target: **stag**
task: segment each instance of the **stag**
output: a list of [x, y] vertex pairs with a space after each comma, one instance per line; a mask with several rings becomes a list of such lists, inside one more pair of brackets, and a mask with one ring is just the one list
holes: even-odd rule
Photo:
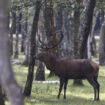
[[63, 38], [63, 34], [61, 33], [62, 36], [59, 42], [53, 46], [49, 48], [50, 47], [47, 47], [40, 39], [40, 43], [44, 45], [46, 47], [43, 47], [41, 46], [42, 49], [44, 49], [44, 52], [40, 53], [39, 54], [35, 56], [35, 58], [45, 63], [46, 67], [51, 71], [52, 71], [58, 76], [60, 80], [60, 84], [58, 96], [58, 100], [60, 97], [60, 95], [62, 90], [63, 84], [64, 86], [64, 99], [66, 99], [66, 90], [69, 78], [70, 79], [87, 79], [88, 81], [92, 86], [94, 90], [94, 101], [99, 100], [99, 94], [100, 86], [97, 80], [98, 79], [99, 65], [92, 61], [87, 59], [74, 59], [67, 57], [69, 58], [59, 57], [58, 57], [51, 53], [48, 53], [48, 50], [56, 47], [61, 42]]

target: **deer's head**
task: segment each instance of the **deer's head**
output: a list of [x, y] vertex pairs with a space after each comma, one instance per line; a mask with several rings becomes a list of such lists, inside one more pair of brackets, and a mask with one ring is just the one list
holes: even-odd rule
[[60, 34], [61, 36], [59, 41], [52, 46], [50, 47], [49, 48], [47, 43], [46, 45], [45, 43], [41, 41], [40, 36], [39, 34], [39, 41], [41, 45], [40, 44], [40, 49], [41, 51], [39, 52], [42, 52], [38, 54], [34, 57], [37, 59], [43, 62], [47, 59], [48, 59], [51, 54], [51, 50], [52, 50], [58, 46], [61, 42], [63, 38], [64, 37], [62, 31]]

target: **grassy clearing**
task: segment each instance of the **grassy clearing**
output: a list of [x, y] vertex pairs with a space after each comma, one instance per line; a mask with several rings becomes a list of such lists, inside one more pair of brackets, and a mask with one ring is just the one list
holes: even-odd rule
[[[69, 80], [67, 88], [67, 98], [65, 101], [63, 98], [63, 89], [62, 92], [60, 99], [58, 101], [57, 97], [59, 86], [59, 84], [36, 84], [34, 83], [32, 87], [32, 93], [30, 98], [25, 98], [25, 105], [105, 105], [105, 67], [100, 67], [99, 79], [98, 80], [100, 84], [100, 101], [98, 102], [94, 102], [93, 99], [94, 94], [92, 93], [94, 92], [92, 86], [85, 80], [83, 81], [84, 85], [83, 87], [77, 87], [72, 85], [73, 80]], [[27, 72], [28, 68], [26, 66], [18, 65], [14, 65], [13, 67], [16, 79], [19, 84], [22, 88], [23, 89], [24, 89], [25, 83], [27, 76]], [[58, 80], [58, 78], [56, 77], [51, 78], [47, 78], [49, 72], [46, 69], [46, 80]]]

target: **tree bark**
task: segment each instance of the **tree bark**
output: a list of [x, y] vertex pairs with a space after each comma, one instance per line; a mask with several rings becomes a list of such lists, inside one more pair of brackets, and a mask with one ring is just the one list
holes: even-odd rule
[[92, 27], [90, 35], [89, 33], [88, 42], [88, 49], [87, 47], [88, 51], [88, 59], [91, 59], [92, 54], [94, 56], [96, 56], [96, 45], [94, 37], [94, 30], [96, 22], [96, 15], [97, 9], [95, 7], [93, 16]]
[[[22, 36], [21, 43], [21, 52], [24, 52], [25, 54], [25, 45], [26, 47], [25, 42], [27, 31], [27, 16], [24, 16], [22, 15], [22, 18], [20, 21], [21, 22], [22, 20], [23, 18], [24, 19], [24, 23], [21, 23], [21, 27], [22, 28], [21, 31]], [[21, 11], [21, 15], [22, 13], [23, 14], [23, 11]]]
[[[78, 48], [78, 52], [79, 50], [78, 55], [81, 59], [86, 58], [87, 58], [87, 42], [89, 34], [91, 30], [92, 25], [92, 21], [93, 13], [96, 2], [96, 0], [89, 0], [87, 4], [85, 9], [83, 10], [85, 10], [82, 18], [81, 19], [79, 31], [78, 36], [78, 40], [80, 36], [80, 39], [78, 45], [79, 45]], [[79, 82], [76, 83], [77, 85], [78, 83]], [[75, 82], [73, 83], [75, 84]]]
[[[31, 25], [30, 25], [30, 21], [32, 21], [32, 19], [31, 20], [28, 20], [28, 17], [26, 16], [25, 20], [26, 19], [26, 22], [25, 22], [25, 29], [24, 30], [25, 31], [25, 51], [24, 51], [25, 52], [25, 60], [24, 60], [24, 65], [28, 65], [29, 64], [29, 60], [30, 60], [30, 36], [31, 36]], [[30, 9], [28, 9], [27, 14], [29, 15], [31, 11], [32, 12], [33, 11], [32, 9], [34, 8], [30, 8]], [[27, 21], [29, 21], [28, 23]], [[30, 10], [31, 9], [31, 10]]]
[[[37, 36], [40, 37], [38, 35], [41, 35], [40, 36], [43, 42], [44, 40], [45, 42], [45, 32], [44, 21], [45, 23], [44, 16], [44, 7], [42, 7], [40, 13], [39, 21], [38, 24], [39, 24], [38, 27], [38, 34]], [[37, 67], [35, 78], [35, 80], [40, 81], [44, 81], [45, 79], [45, 65], [41, 62], [39, 61], [36, 63]], [[38, 50], [38, 48], [35, 48], [37, 49], [37, 53], [40, 53], [42, 51]], [[37, 46], [39, 43], [39, 39], [37, 42]]]
[[[53, 15], [54, 17], [53, 10], [53, 5], [52, 0], [51, 0], [47, 3], [47, 1], [45, 0], [45, 5], [44, 14], [45, 24], [44, 22], [45, 26], [45, 31], [47, 38], [48, 45], [51, 46], [54, 44], [55, 44], [56, 40], [56, 36], [54, 26], [54, 19]], [[51, 77], [55, 74], [53, 72], [50, 72], [49, 77]], [[49, 2], [50, 6], [48, 5], [47, 5]], [[53, 52], [55, 51], [53, 50], [52, 50]], [[50, 52], [49, 51], [49, 53], [50, 53]]]
[[19, 52], [18, 46], [19, 42], [19, 13], [17, 12], [16, 25], [16, 34], [15, 43], [15, 47], [14, 58], [18, 58]]
[[5, 102], [3, 94], [2, 87], [0, 85], [0, 105], [5, 105]]
[[44, 64], [43, 63], [39, 61], [36, 74], [35, 80], [40, 81], [44, 81], [45, 80], [45, 76], [44, 73], [45, 75], [45, 71]]
[[[56, 30], [57, 31], [62, 30], [63, 24], [63, 10], [61, 4], [58, 3], [57, 6], [56, 5], [54, 12], [55, 10], [55, 23], [56, 25], [55, 24]], [[64, 56], [64, 45], [63, 47], [64, 43], [64, 41], [63, 39], [59, 46], [58, 51], [57, 55], [58, 53], [58, 56]], [[59, 36], [59, 32], [55, 34], [57, 35], [58, 36]], [[59, 37], [56, 38], [59, 40]]]
[[12, 25], [10, 29], [10, 54], [12, 57], [13, 53], [13, 22]]
[[73, 19], [74, 23], [73, 21], [74, 25], [73, 23], [74, 28], [73, 33], [74, 34], [73, 37], [74, 37], [73, 40], [74, 47], [72, 48], [74, 48], [73, 52], [74, 54], [74, 58], [76, 58], [74, 59], [79, 58], [78, 53], [78, 45], [79, 41], [78, 37], [79, 39], [78, 35], [80, 22], [80, 7], [79, 9], [81, 1], [82, 0], [80, 0], [76, 3], [79, 5], [75, 5], [74, 14], [74, 21]]
[[[78, 45], [79, 41], [78, 37], [79, 39], [78, 35], [80, 22], [80, 7], [79, 9], [81, 1], [82, 0], [78, 0], [80, 1], [77, 1], [77, 4], [79, 5], [75, 6], [74, 14], [73, 25], [73, 54], [75, 59], [78, 59], [79, 58], [78, 51]], [[73, 85], [78, 86], [83, 86], [83, 84], [82, 80], [76, 79], [75, 79], [73, 83]]]
[[24, 25], [22, 25], [22, 33], [21, 46], [21, 52], [24, 52], [25, 48], [25, 36], [24, 29]]
[[79, 31], [78, 36], [80, 37], [79, 50], [79, 54], [80, 58], [85, 58], [86, 57], [86, 53], [87, 43], [88, 37], [91, 30], [92, 24], [93, 12], [95, 7], [96, 1], [97, 0], [89, 0], [85, 10], [83, 16], [81, 20]]
[[99, 62], [101, 66], [105, 65], [105, 21], [102, 25], [100, 36], [99, 50]]
[[36, 3], [36, 8], [34, 16], [33, 24], [32, 27], [31, 40], [30, 55], [30, 60], [29, 64], [28, 73], [27, 79], [24, 91], [24, 95], [26, 96], [30, 96], [31, 94], [32, 85], [33, 79], [34, 69], [35, 61], [34, 57], [35, 53], [35, 40], [36, 42], [35, 38], [36, 40], [36, 35], [38, 24], [39, 17], [41, 5], [41, 0], [37, 0]]
[[22, 92], [18, 85], [17, 84], [13, 74], [12, 69], [10, 62], [9, 47], [8, 31], [8, 25], [7, 27], [8, 23], [7, 25], [8, 21], [8, 4], [7, 0], [1, 0], [0, 3], [0, 49], [3, 49], [1, 50], [0, 51], [0, 83], [2, 87], [2, 89], [3, 87], [5, 91], [8, 99], [11, 105], [24, 105], [23, 97]]

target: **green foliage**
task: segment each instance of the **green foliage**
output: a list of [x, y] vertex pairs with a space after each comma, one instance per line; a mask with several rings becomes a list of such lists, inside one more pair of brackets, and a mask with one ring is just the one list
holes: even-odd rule
[[[94, 92], [92, 86], [86, 81], [88, 80], [85, 80], [83, 81], [84, 85], [83, 87], [77, 87], [72, 85], [73, 81], [74, 80], [69, 80], [67, 88], [67, 98], [65, 101], [63, 98], [63, 89], [62, 92], [61, 97], [58, 101], [57, 97], [59, 86], [59, 84], [47, 84], [37, 83], [33, 83], [32, 90], [32, 92], [31, 97], [25, 98], [25, 105], [104, 105], [105, 103], [105, 87], [104, 89], [105, 85], [105, 65], [104, 67], [100, 67], [99, 79], [98, 80], [100, 84], [100, 101], [98, 102], [93, 101]], [[20, 86], [24, 89], [25, 83], [27, 76], [28, 67], [20, 65], [14, 65], [13, 67], [15, 75], [16, 78]], [[56, 77], [51, 78], [47, 78], [47, 77], [49, 73], [48, 69], [47, 71], [46, 69], [46, 79], [47, 81], [58, 80], [58, 78]], [[8, 102], [6, 102], [6, 105], [8, 105]]]

